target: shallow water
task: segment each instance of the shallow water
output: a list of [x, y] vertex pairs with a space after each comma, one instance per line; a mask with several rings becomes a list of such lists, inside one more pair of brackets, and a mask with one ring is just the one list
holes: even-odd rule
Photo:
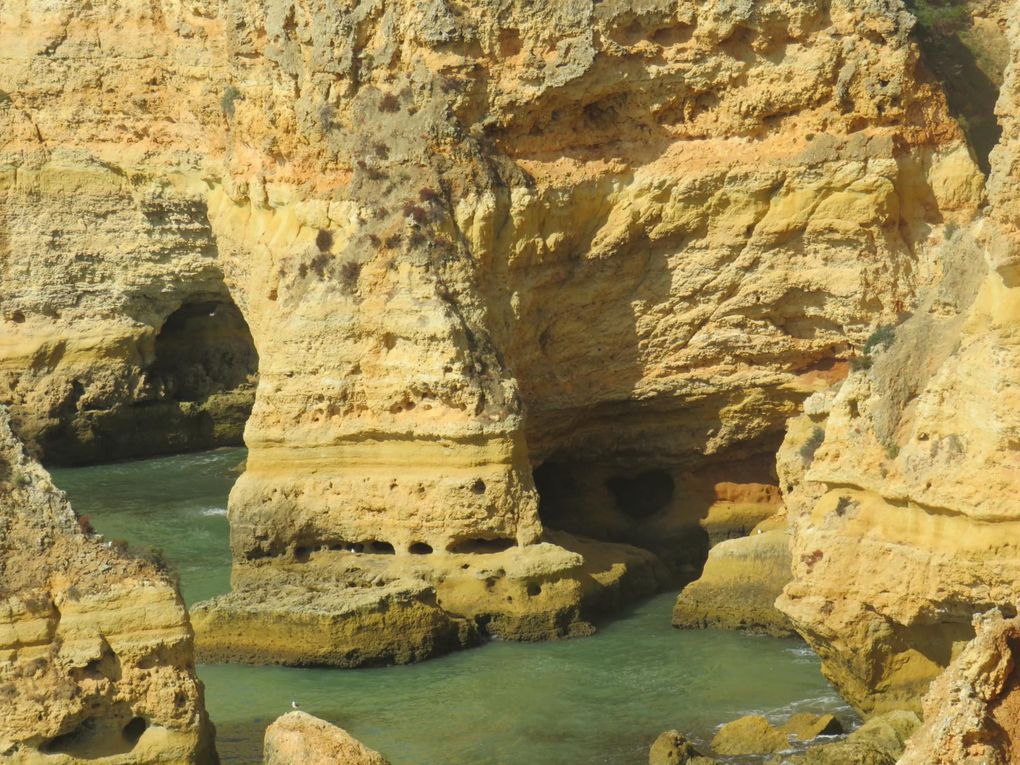
[[[800, 642], [714, 631], [677, 631], [668, 622], [675, 594], [669, 592], [646, 601], [604, 627], [592, 638], [532, 644], [497, 642], [418, 665], [366, 670], [341, 670], [209, 665], [199, 667], [224, 764], [259, 762], [264, 727], [297, 700], [305, 711], [336, 723], [388, 757], [394, 765], [644, 765], [649, 744], [661, 730], [676, 728], [704, 742], [719, 723], [756, 711], [781, 720], [794, 711], [833, 712], [850, 722], [851, 713], [819, 673], [817, 658]], [[223, 448], [212, 452], [85, 468], [53, 470], [55, 481], [103, 535], [163, 548], [180, 573], [183, 596], [189, 603], [229, 589], [228, 527], [223, 509], [244, 450]]]

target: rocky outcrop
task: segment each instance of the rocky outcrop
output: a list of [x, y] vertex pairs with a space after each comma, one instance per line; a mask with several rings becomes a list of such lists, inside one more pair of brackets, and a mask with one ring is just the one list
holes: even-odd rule
[[763, 522], [746, 537], [721, 542], [711, 549], [701, 577], [681, 592], [674, 607], [672, 619], [673, 625], [680, 628], [706, 628], [736, 629], [779, 636], [788, 636], [795, 633], [787, 618], [773, 606], [790, 578], [790, 541], [785, 514]]
[[790, 619], [775, 607], [775, 602], [792, 578], [788, 506], [795, 517], [813, 505], [825, 491], [822, 485], [806, 479], [806, 472], [824, 438], [826, 422], [835, 392], [832, 388], [812, 394], [804, 401], [802, 414], [788, 420], [786, 436], [776, 455], [776, 468], [782, 500], [780, 512], [758, 524], [748, 535], [721, 542], [711, 548], [700, 578], [686, 587], [678, 596], [672, 619], [674, 626], [681, 628], [700, 628], [711, 627], [785, 636], [795, 634]]
[[649, 765], [712, 765], [716, 760], [702, 756], [686, 738], [676, 730], [670, 730], [660, 734], [650, 748], [648, 761]]
[[201, 81], [215, 72], [208, 37], [197, 28], [170, 30], [177, 19], [157, 7], [106, 2], [41, 4], [16, 0], [0, 10], [0, 230], [0, 402], [9, 404], [19, 434], [50, 463], [92, 462], [238, 443], [253, 402], [258, 360], [248, 330], [225, 285], [207, 212], [203, 167], [210, 136], [200, 114], [208, 100], [195, 95], [211, 87]]
[[747, 715], [722, 725], [716, 733], [711, 744], [714, 753], [726, 757], [740, 757], [771, 754], [777, 752], [792, 752], [796, 749], [803, 749], [803, 744], [811, 742], [821, 736], [831, 737], [843, 734], [844, 730], [838, 719], [828, 714], [817, 715], [807, 712], [794, 714], [785, 722], [776, 727], [762, 715]]
[[388, 761], [378, 753], [366, 747], [341, 728], [301, 711], [294, 711], [281, 716], [267, 728], [264, 741], [264, 765], [388, 765]]
[[118, 765], [160, 763], [216, 763], [212, 727], [204, 711], [202, 687], [195, 674], [192, 632], [185, 607], [169, 575], [151, 563], [109, 548], [87, 534], [87, 523], [76, 517], [62, 493], [55, 489], [45, 470], [27, 456], [10, 431], [6, 410], [0, 407], [0, 760], [21, 763], [74, 763], [97, 760]]
[[802, 752], [777, 755], [768, 761], [768, 765], [894, 765], [904, 750], [907, 740], [920, 724], [920, 720], [914, 712], [899, 710], [875, 716], [842, 740], [813, 746]]
[[[404, 623], [437, 625], [433, 639], [412, 628], [405, 656], [427, 653], [452, 641], [451, 623], [463, 618], [510, 638], [576, 634], [624, 592], [647, 592], [659, 569], [629, 544], [652, 550], [679, 580], [697, 578], [711, 542], [753, 527], [779, 506], [771, 459], [786, 421], [806, 395], [839, 380], [877, 317], [888, 322], [910, 308], [941, 266], [925, 243], [971, 215], [980, 200], [981, 177], [908, 37], [912, 19], [900, 5], [801, 0], [746, 4], [592, 3], [469, 4], [399, 0], [350, 7], [310, 0], [146, 4], [7, 5], [0, 12], [0, 128], [13, 137], [0, 150], [3, 398], [12, 402], [21, 432], [54, 458], [86, 459], [196, 443], [179, 418], [195, 415], [214, 436], [242, 418], [209, 409], [244, 397], [256, 347], [259, 383], [245, 433], [250, 458], [229, 499], [234, 593], [201, 609], [213, 644], [265, 620], [264, 595], [274, 620], [351, 635], [350, 614], [382, 607], [365, 594], [363, 571], [375, 571], [413, 612]], [[157, 428], [122, 426], [146, 412], [160, 421]], [[238, 340], [229, 360], [204, 352]], [[551, 528], [602, 544], [549, 536]], [[206, 343], [180, 343], [178, 327]], [[266, 657], [280, 641], [266, 630]]]
[[[930, 244], [943, 263], [943, 276], [922, 298], [919, 309], [899, 324], [880, 328], [867, 343], [857, 371], [844, 383], [833, 405], [824, 439], [806, 476], [826, 489], [819, 501], [793, 518], [793, 580], [778, 603], [823, 659], [823, 670], [845, 697], [866, 713], [901, 707], [917, 710], [929, 683], [972, 637], [971, 616], [994, 605], [1012, 615], [1020, 576], [1016, 545], [1020, 467], [1018, 455], [1020, 368], [1017, 314], [1020, 241], [1015, 220], [1018, 80], [1015, 50], [998, 105], [1003, 138], [992, 153], [987, 206], [984, 216]], [[1010, 40], [1020, 33], [1014, 9]]]
[[924, 724], [910, 739], [899, 765], [1007, 765], [1020, 758], [1020, 675], [1017, 668], [1018, 651], [1020, 647], [1020, 619], [1004, 620], [996, 610], [975, 618], [976, 637], [963, 650], [946, 671], [933, 682], [924, 702]]

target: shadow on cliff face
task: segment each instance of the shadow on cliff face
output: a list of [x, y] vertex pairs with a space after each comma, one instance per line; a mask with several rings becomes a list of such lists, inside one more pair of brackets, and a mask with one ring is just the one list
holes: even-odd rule
[[978, 7], [972, 0], [907, 0], [907, 6], [917, 19], [914, 35], [921, 49], [923, 63], [943, 88], [952, 116], [958, 120], [979, 165], [986, 177], [990, 171], [989, 154], [999, 140], [1002, 129], [996, 118], [995, 110], [1009, 49], [1006, 39], [993, 20], [977, 17]]
[[627, 543], [654, 552], [670, 570], [677, 585], [699, 578], [710, 547], [721, 540], [747, 535], [756, 524], [780, 510], [780, 497], [774, 472], [774, 456], [771, 452], [691, 469], [649, 461], [604, 460], [599, 462], [575, 462], [564, 454], [546, 461], [534, 470], [534, 480], [540, 497], [539, 512], [544, 527], [604, 541]]
[[76, 379], [57, 416], [59, 425], [44, 432], [40, 439], [43, 455], [48, 464], [72, 465], [184, 452], [242, 443], [243, 429], [254, 402], [254, 385], [258, 371], [258, 357], [248, 326], [235, 304], [225, 293], [186, 300], [163, 321], [150, 352], [141, 347], [143, 386], [132, 401], [106, 400], [89, 395], [85, 386]]

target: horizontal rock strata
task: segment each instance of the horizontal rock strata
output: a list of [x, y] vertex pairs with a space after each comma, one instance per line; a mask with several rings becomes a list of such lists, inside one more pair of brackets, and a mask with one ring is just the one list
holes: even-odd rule
[[199, 765], [218, 762], [213, 746], [213, 729], [206, 716], [201, 685], [195, 674], [192, 632], [185, 607], [170, 577], [150, 563], [114, 550], [87, 536], [62, 493], [55, 489], [47, 473], [25, 454], [10, 430], [6, 409], [0, 407], [0, 761], [22, 763], [75, 763], [98, 760], [115, 765], [162, 763]]
[[[972, 638], [971, 616], [994, 605], [1012, 615], [1020, 576], [1017, 565], [1020, 480], [1018, 400], [1020, 369], [1018, 322], [1020, 245], [1015, 218], [1017, 129], [1017, 54], [1014, 49], [998, 106], [1003, 138], [992, 153], [987, 206], [981, 218], [930, 244], [943, 262], [943, 277], [923, 295], [919, 309], [896, 326], [879, 327], [833, 404], [824, 439], [806, 476], [825, 490], [818, 503], [801, 509], [793, 520], [793, 580], [778, 603], [823, 659], [823, 670], [844, 696], [865, 713], [904, 707], [917, 710], [929, 683]], [[1018, 27], [1014, 12], [1009, 39], [1016, 39]]]
[[[400, 558], [383, 578], [396, 583], [405, 564], [420, 570], [398, 584], [418, 626], [434, 620], [435, 636], [412, 628], [405, 651], [387, 647], [378, 655], [419, 655], [452, 641], [451, 620], [472, 618], [476, 630], [508, 635], [572, 634], [626, 589], [623, 572], [653, 571], [629, 545], [649, 548], [680, 581], [697, 578], [711, 542], [748, 530], [777, 509], [776, 479], [767, 463], [804, 397], [840, 379], [877, 318], [888, 323], [911, 308], [942, 266], [925, 244], [974, 213], [982, 178], [908, 35], [913, 20], [902, 7], [808, 0], [745, 4], [602, 3], [461, 4], [386, 0], [367, 9], [303, 0], [201, 1], [185, 4], [37, 6], [20, 0], [0, 10], [0, 130], [12, 137], [0, 149], [0, 390], [23, 436], [54, 459], [78, 461], [222, 442], [234, 436], [258, 379], [245, 437], [250, 458], [229, 499], [235, 593], [202, 609], [217, 645], [263, 616], [252, 586], [280, 596], [272, 619], [348, 629], [351, 612], [382, 608], [346, 570], [376, 568], [375, 554]], [[484, 570], [496, 554], [518, 562], [543, 561], [542, 541], [572, 552], [550, 529], [605, 543], [541, 579], [542, 594], [529, 596], [530, 578], [496, 574], [492, 592], [444, 574], [457, 555], [478, 555], [465, 572]], [[266, 657], [281, 649], [279, 635], [266, 631]]]

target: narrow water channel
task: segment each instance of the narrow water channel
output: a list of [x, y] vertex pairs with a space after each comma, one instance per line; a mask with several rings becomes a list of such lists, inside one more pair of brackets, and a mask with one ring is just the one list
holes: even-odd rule
[[[781, 720], [794, 711], [832, 712], [849, 721], [850, 711], [821, 676], [817, 659], [801, 642], [715, 631], [676, 631], [668, 621], [675, 593], [666, 593], [639, 604], [589, 638], [532, 644], [497, 642], [418, 665], [366, 670], [298, 669], [225, 665], [200, 665], [208, 709], [217, 727], [217, 746], [225, 765], [260, 763], [262, 736], [266, 725], [298, 701], [306, 711], [340, 725], [399, 765], [644, 765], [648, 747], [660, 731], [673, 727], [705, 742], [719, 723], [756, 711]], [[183, 595], [189, 603], [228, 590], [230, 561], [225, 503], [244, 449], [222, 449], [211, 452], [92, 467], [53, 470], [54, 480], [105, 537], [160, 547], [179, 572]]]

